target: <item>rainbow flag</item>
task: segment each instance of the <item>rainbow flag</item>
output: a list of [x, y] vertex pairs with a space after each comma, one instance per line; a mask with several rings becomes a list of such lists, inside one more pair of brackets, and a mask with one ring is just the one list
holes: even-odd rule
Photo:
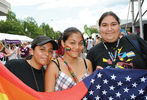
[[[81, 100], [84, 95], [88, 92], [88, 90], [85, 86], [83, 82], [81, 82], [77, 85], [72, 88], [66, 90], [55, 92], [49, 92], [51, 93], [45, 92], [38, 92], [34, 90], [26, 85], [19, 79], [13, 74], [0, 62], [0, 100]], [[77, 89], [79, 89], [79, 88], [80, 86], [80, 90]], [[78, 90], [78, 93], [77, 91]]]
[[72, 49], [70, 47], [66, 47], [66, 51], [70, 51]]
[[130, 57], [135, 56], [135, 53], [132, 51], [131, 51], [127, 53], [127, 56]]

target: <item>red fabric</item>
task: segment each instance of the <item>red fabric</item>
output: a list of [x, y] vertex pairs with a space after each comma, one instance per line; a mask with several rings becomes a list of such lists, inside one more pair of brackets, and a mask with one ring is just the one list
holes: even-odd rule
[[73, 87], [69, 89], [61, 91], [55, 92], [49, 92], [51, 93], [43, 92], [38, 92], [34, 90], [26, 85], [19, 79], [13, 74], [0, 62], [0, 100], [80, 100], [85, 96], [88, 91], [88, 90], [83, 82], [84, 81], [82, 81]]

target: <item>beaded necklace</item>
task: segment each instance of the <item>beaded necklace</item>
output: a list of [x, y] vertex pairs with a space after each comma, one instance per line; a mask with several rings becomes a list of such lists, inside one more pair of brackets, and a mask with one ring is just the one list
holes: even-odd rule
[[64, 59], [62, 56], [59, 57], [63, 60], [67, 67], [75, 82], [78, 83], [79, 82], [75, 74], [72, 70], [70, 66], [68, 64]]
[[120, 39], [118, 39], [117, 44], [115, 48], [116, 48], [114, 55], [113, 57], [110, 51], [109, 51], [107, 46], [106, 46], [104, 42], [103, 43], [103, 44], [109, 55], [113, 63], [114, 62], [115, 62], [117, 58], [118, 49], [117, 51], [117, 49], [119, 45], [120, 41]]

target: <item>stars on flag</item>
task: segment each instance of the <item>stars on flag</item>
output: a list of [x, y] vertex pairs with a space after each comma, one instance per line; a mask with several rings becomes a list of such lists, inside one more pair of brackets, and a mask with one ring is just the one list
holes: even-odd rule
[[102, 76], [101, 72], [100, 74], [99, 72], [97, 75], [97, 78], [101, 78]]
[[118, 91], [116, 94], [116, 97], [119, 97], [119, 99], [121, 95]]
[[129, 81], [129, 83], [131, 79], [128, 75], [126, 78], [126, 81]]
[[110, 90], [114, 90], [116, 88], [114, 86], [110, 86]]
[[124, 92], [127, 92], [128, 94], [129, 89], [128, 88], [124, 88]]
[[112, 80], [115, 80], [116, 76], [113, 74], [111, 77]]
[[117, 83], [118, 86], [122, 86], [124, 84], [120, 81], [118, 82]]
[[137, 91], [139, 91], [139, 94], [143, 94], [145, 92], [143, 91], [145, 90], [141, 89]]
[[91, 79], [91, 83], [93, 84], [95, 80], [93, 79]]
[[139, 79], [141, 79], [141, 82], [145, 82], [146, 80], [147, 79], [143, 77]]
[[108, 80], [106, 79], [102, 81], [105, 83], [103, 84], [108, 84]]
[[132, 84], [132, 87], [136, 87], [137, 86], [136, 82]]
[[97, 86], [96, 84], [96, 88], [99, 89], [102, 87], [98, 84]]
[[[146, 97], [145, 93], [147, 94], [147, 89], [146, 91], [147, 83], [147, 74], [145, 74], [146, 76], [138, 76], [136, 75], [140, 75], [135, 72], [133, 74], [129, 74], [132, 72], [128, 72], [124, 73], [125, 72], [119, 73], [121, 72], [117, 73], [116, 71], [112, 71], [107, 73], [107, 72], [99, 70], [95, 75], [95, 76], [90, 79], [92, 81], [89, 81], [91, 84], [90, 88], [88, 89], [88, 93], [85, 98], [88, 98], [82, 100], [120, 100], [118, 99], [126, 100], [136, 100], [136, 97], [138, 100], [138, 96], [141, 97], [141, 100], [147, 100], [147, 96]], [[142, 84], [144, 85], [139, 85]], [[121, 68], [120, 70], [122, 70]], [[94, 99], [91, 99], [92, 98]]]

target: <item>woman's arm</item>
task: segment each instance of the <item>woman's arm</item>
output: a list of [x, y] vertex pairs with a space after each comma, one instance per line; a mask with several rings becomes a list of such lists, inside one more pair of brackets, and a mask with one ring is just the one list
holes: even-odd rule
[[5, 52], [6, 52], [5, 56], [8, 57], [12, 55], [9, 50], [5, 47]]
[[56, 65], [55, 63], [51, 62], [48, 66], [45, 73], [45, 92], [53, 92], [55, 88], [56, 78], [58, 75], [59, 70]]

